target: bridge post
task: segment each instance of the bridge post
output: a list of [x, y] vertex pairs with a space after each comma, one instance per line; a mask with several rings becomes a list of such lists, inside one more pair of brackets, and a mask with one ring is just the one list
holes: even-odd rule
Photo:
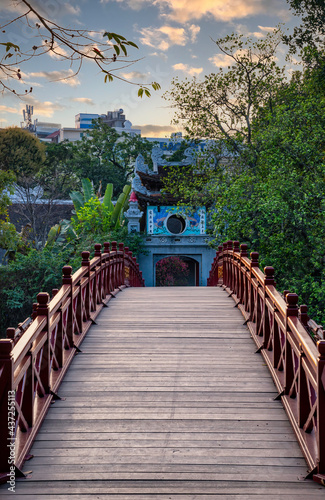
[[[13, 383], [14, 385], [14, 367], [12, 355], [12, 350], [14, 346], [13, 340], [9, 339], [0, 339], [0, 377], [2, 389], [0, 399], [0, 443], [2, 443], [0, 457], [0, 474], [2, 479], [8, 475], [3, 473], [10, 471], [10, 453], [11, 447], [7, 446], [13, 444], [14, 446], [15, 438], [15, 393]], [[9, 420], [9, 416], [13, 418], [13, 420]]]
[[134, 267], [133, 262], [132, 251], [129, 250], [128, 253], [130, 265], [130, 286], [133, 287], [134, 285]]
[[85, 312], [86, 317], [86, 321], [90, 319], [91, 305], [91, 293], [90, 272], [90, 259], [89, 261], [90, 252], [88, 251], [84, 251], [80, 254], [82, 255], [82, 259], [81, 266], [87, 268], [87, 275], [88, 282], [86, 286], [86, 291], [84, 297], [84, 304], [83, 304]]
[[294, 379], [294, 370], [292, 354], [291, 355], [292, 349], [288, 339], [288, 330], [289, 332], [288, 323], [288, 317], [298, 317], [298, 295], [294, 293], [287, 293], [285, 297], [287, 305], [286, 309], [285, 326], [285, 364], [284, 371], [285, 369], [284, 388], [285, 394], [288, 395]]
[[[105, 297], [109, 294], [111, 290], [110, 287], [110, 258], [106, 259], [105, 272], [104, 274], [105, 278], [104, 289]], [[110, 253], [110, 243], [108, 242], [104, 242], [104, 250], [103, 252], [105, 255]]]
[[16, 329], [11, 327], [10, 327], [6, 329], [6, 338], [9, 339], [13, 340], [15, 343], [15, 335]]
[[[62, 327], [65, 331], [65, 335], [68, 342], [70, 349], [73, 345], [73, 300], [72, 277], [72, 266], [64, 266], [62, 269], [62, 285], [69, 285], [70, 288], [69, 293], [69, 297], [71, 302], [67, 313], [66, 322], [64, 326], [62, 317]], [[81, 310], [78, 311], [78, 307], [76, 312], [78, 321], [81, 328], [82, 322], [82, 311], [81, 298], [80, 301], [80, 306]], [[81, 321], [79, 322], [78, 314], [80, 317]], [[63, 345], [63, 339], [62, 342]]]
[[[250, 256], [251, 258], [249, 277], [249, 281], [248, 285], [249, 289], [248, 295], [249, 315], [249, 321], [253, 321], [254, 319], [254, 314], [255, 316], [256, 324], [258, 324], [257, 310], [258, 298], [258, 292], [257, 290], [256, 299], [256, 308], [255, 310], [254, 289], [253, 282], [252, 275], [253, 277], [252, 269], [256, 267], [258, 268], [259, 266], [258, 257], [259, 259], [259, 253], [257, 252], [251, 252]], [[256, 325], [256, 334], [258, 331], [258, 325]]]
[[111, 244], [111, 252], [115, 253], [114, 257], [113, 255], [113, 260], [111, 264], [112, 265], [111, 272], [111, 278], [112, 292], [114, 292], [114, 291], [117, 286], [117, 242], [115, 241], [114, 240]]
[[300, 320], [302, 324], [306, 327], [309, 319], [308, 313], [308, 309], [307, 305], [304, 304], [300, 306], [299, 315]]
[[317, 372], [317, 387], [318, 391], [317, 396], [317, 446], [318, 450], [317, 465], [317, 473], [313, 478], [324, 486], [325, 484], [325, 424], [324, 426], [325, 418], [325, 340], [320, 340], [317, 344], [318, 349]]
[[95, 252], [93, 256], [99, 258], [99, 265], [96, 269], [96, 278], [95, 282], [96, 290], [95, 289], [96, 304], [100, 304], [102, 301], [104, 297], [103, 296], [103, 287], [102, 266], [102, 253], [101, 251], [102, 245], [98, 243], [94, 245]]
[[[218, 246], [218, 251], [216, 257], [216, 262], [217, 268], [214, 273], [214, 276], [212, 277], [213, 281], [212, 285], [215, 286], [217, 286], [219, 282], [219, 278], [220, 280], [221, 278], [223, 283], [223, 246], [221, 245]], [[219, 264], [220, 256], [222, 260], [220, 266]]]
[[239, 284], [240, 276], [239, 278], [240, 272], [240, 262], [238, 262], [236, 256], [234, 255], [240, 253], [240, 245], [239, 241], [234, 241], [233, 244], [233, 290], [236, 295], [238, 301], [239, 297]]
[[240, 257], [241, 261], [240, 276], [240, 298], [241, 302], [244, 306], [245, 313], [246, 312], [248, 312], [248, 286], [247, 279], [245, 271], [245, 266], [242, 261], [243, 258], [247, 258], [248, 256], [248, 250], [247, 252], [248, 247], [247, 244], [241, 244], [240, 247]]
[[34, 320], [37, 316], [37, 303], [33, 303], [32, 308], [32, 320]]
[[233, 292], [233, 264], [232, 266], [233, 261], [233, 257], [231, 253], [233, 249], [233, 241], [229, 239], [226, 243], [227, 257], [227, 285], [229, 289]]
[[119, 243], [119, 252], [121, 252], [123, 253], [120, 267], [119, 268], [119, 285], [124, 285], [125, 283], [125, 273], [124, 250], [124, 245], [123, 243]]
[[135, 262], [137, 274], [136, 275], [136, 286], [139, 287], [141, 286], [140, 279], [139, 277], [140, 273], [139, 264], [136, 262]]
[[130, 286], [130, 264], [128, 259], [129, 251], [129, 247], [126, 246], [124, 249], [124, 260], [127, 256], [127, 265], [125, 265], [125, 275], [124, 282], [126, 286]]
[[266, 348], [269, 342], [270, 334], [270, 325], [268, 312], [266, 304], [266, 300], [267, 296], [266, 287], [275, 285], [274, 276], [274, 269], [271, 265], [264, 268], [265, 279], [264, 277], [263, 294], [263, 309], [264, 313], [263, 322], [263, 348]]
[[227, 252], [226, 254], [227, 248], [227, 242], [224, 242], [222, 246], [223, 246], [222, 253], [223, 251], [223, 285], [227, 287], [228, 287], [228, 276], [227, 269], [228, 271], [227, 260]]
[[[43, 395], [41, 389], [39, 392], [39, 396], [43, 397], [50, 392], [50, 330], [49, 303], [49, 293], [39, 293], [37, 296], [38, 305], [37, 310], [37, 316], [46, 316], [47, 320], [46, 321], [47, 339], [44, 345], [43, 350], [43, 354], [41, 359], [41, 363], [39, 369], [39, 376], [45, 392]], [[28, 403], [28, 410], [31, 414], [30, 416], [32, 419], [33, 405], [32, 397], [29, 405]], [[33, 381], [30, 379], [30, 385], [33, 386]], [[24, 416], [26, 413], [24, 410]]]

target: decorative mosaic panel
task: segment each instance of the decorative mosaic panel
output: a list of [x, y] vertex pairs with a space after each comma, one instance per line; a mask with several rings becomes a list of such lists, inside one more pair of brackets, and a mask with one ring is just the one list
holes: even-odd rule
[[167, 227], [167, 221], [169, 217], [176, 214], [180, 215], [185, 221], [185, 230], [180, 235], [190, 236], [191, 235], [200, 235], [205, 234], [206, 228], [206, 211], [205, 207], [200, 207], [194, 212], [189, 209], [169, 206], [163, 206], [159, 207], [153, 206], [147, 206], [147, 233], [155, 235], [170, 235], [174, 234], [170, 232]]

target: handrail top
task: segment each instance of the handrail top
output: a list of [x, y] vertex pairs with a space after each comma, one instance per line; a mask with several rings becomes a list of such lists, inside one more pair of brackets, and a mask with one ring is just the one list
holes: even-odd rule
[[33, 321], [29, 327], [15, 345], [12, 350], [11, 354], [13, 359], [14, 365], [16, 365], [21, 359], [30, 349], [34, 340], [46, 324], [48, 319], [44, 316], [37, 316]]
[[311, 363], [313, 364], [316, 370], [317, 365], [318, 351], [317, 347], [311, 338], [306, 331], [304, 327], [300, 321], [298, 317], [288, 317], [288, 324], [292, 333], [294, 333], [300, 344], [301, 348], [303, 352]]

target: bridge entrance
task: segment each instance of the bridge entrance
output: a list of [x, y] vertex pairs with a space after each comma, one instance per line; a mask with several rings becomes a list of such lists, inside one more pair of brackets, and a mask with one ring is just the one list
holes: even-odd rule
[[200, 286], [200, 265], [199, 261], [191, 257], [184, 255], [167, 255], [157, 260], [155, 267], [155, 286]]

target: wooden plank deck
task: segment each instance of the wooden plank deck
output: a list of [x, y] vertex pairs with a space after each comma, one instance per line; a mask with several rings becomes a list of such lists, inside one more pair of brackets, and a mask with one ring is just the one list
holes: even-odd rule
[[[141, 288], [127, 289], [117, 295], [101, 313], [82, 345], [82, 352], [76, 356], [59, 390], [59, 395], [64, 399], [52, 405], [31, 451], [35, 458], [25, 463], [24, 471], [32, 471], [28, 478], [17, 481], [16, 494], [21, 499], [49, 500], [100, 499], [132, 500], [253, 499], [325, 499], [325, 489], [310, 480], [301, 480], [306, 473], [306, 465], [281, 404], [274, 400], [276, 389], [261, 356], [254, 353], [255, 347], [241, 315], [225, 292], [219, 288]], [[0, 497], [13, 498], [3, 485]]]

